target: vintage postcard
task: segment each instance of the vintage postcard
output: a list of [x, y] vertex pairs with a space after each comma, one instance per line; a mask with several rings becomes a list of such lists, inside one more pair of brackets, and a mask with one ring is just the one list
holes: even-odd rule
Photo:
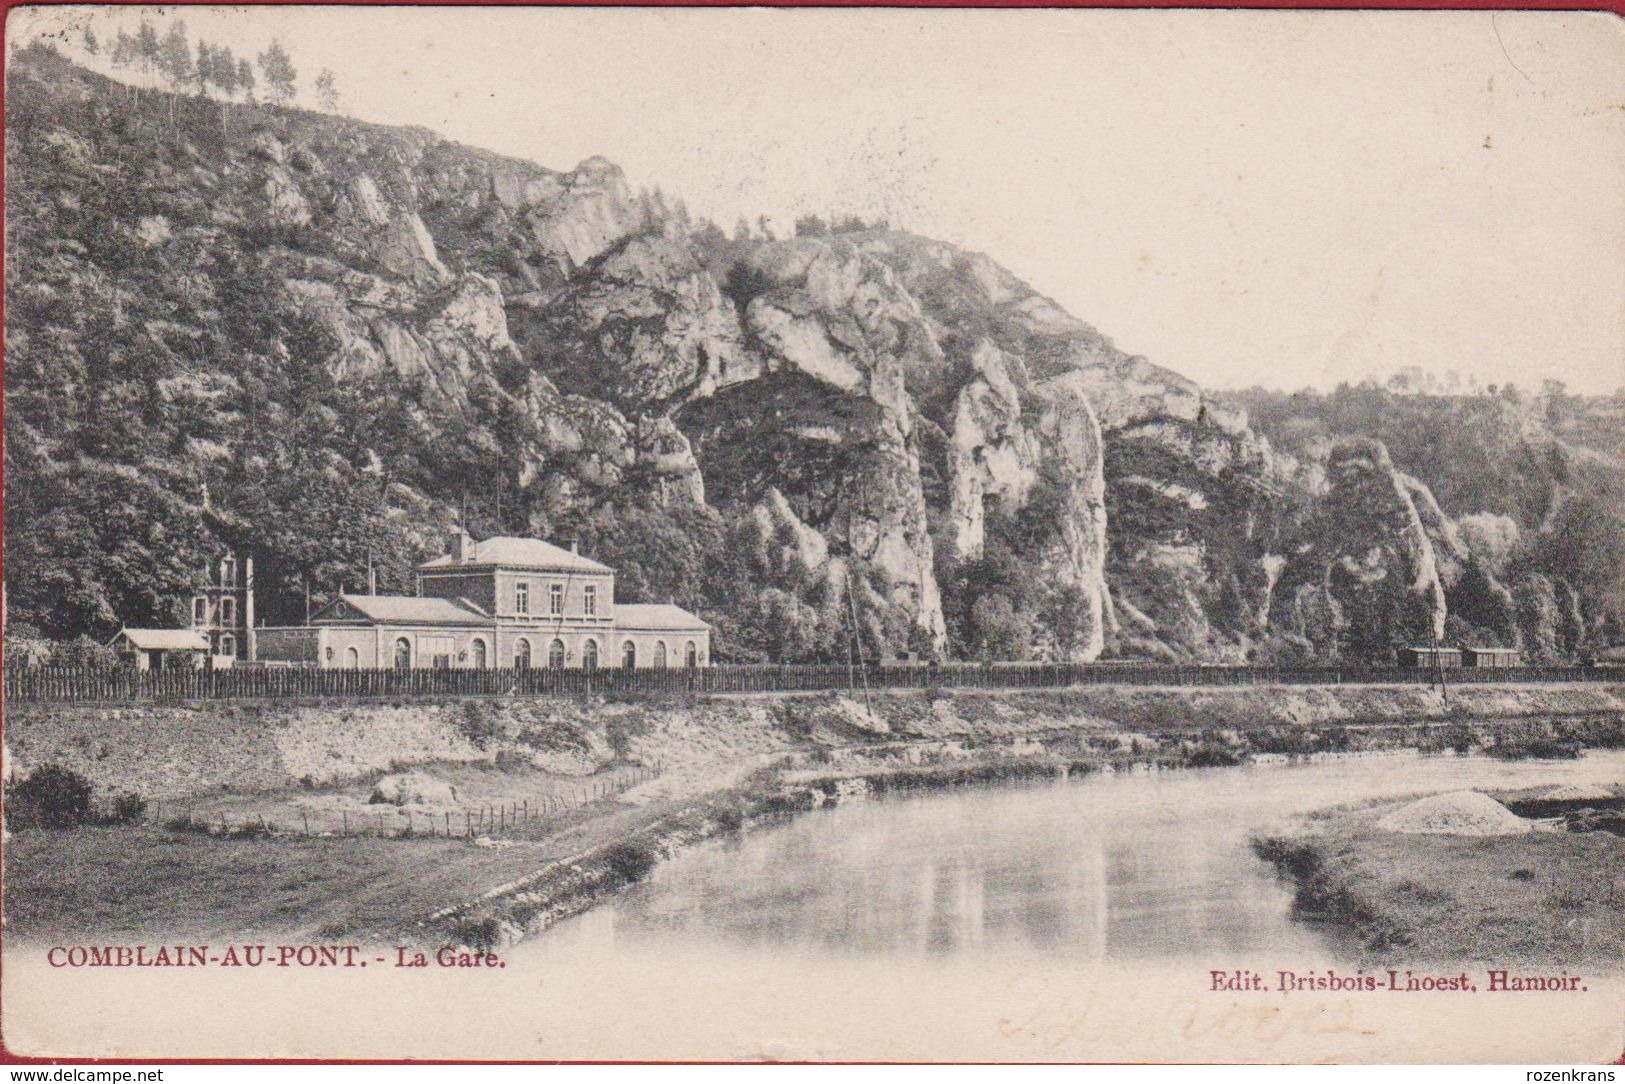
[[5, 30], [3, 1042], [12, 1058], [1612, 1063], [1625, 1046], [1625, 29], [1604, 13], [37, 6], [12, 9]]

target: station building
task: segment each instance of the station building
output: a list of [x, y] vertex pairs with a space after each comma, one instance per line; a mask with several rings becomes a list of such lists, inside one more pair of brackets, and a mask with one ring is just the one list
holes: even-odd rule
[[496, 537], [478, 541], [458, 531], [445, 554], [417, 567], [415, 596], [341, 594], [312, 614], [307, 625], [253, 630], [258, 662], [355, 669], [412, 668], [669, 668], [706, 666], [710, 657], [710, 625], [675, 605], [618, 603], [615, 598], [615, 570], [578, 553], [534, 538]]

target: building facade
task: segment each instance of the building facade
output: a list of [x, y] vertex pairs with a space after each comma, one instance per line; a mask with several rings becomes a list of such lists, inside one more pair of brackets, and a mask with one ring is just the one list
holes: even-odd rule
[[330, 668], [579, 668], [670, 668], [710, 664], [710, 626], [676, 605], [616, 603], [613, 569], [574, 552], [537, 539], [499, 537], [478, 541], [461, 532], [454, 536], [446, 554], [418, 566], [415, 596], [341, 595], [316, 611], [307, 626], [256, 629], [258, 660]]
[[229, 551], [212, 563], [205, 574], [203, 586], [193, 597], [191, 603], [191, 628], [207, 641], [216, 666], [229, 666], [234, 660], [254, 658], [253, 562], [251, 558], [238, 559], [234, 553]]

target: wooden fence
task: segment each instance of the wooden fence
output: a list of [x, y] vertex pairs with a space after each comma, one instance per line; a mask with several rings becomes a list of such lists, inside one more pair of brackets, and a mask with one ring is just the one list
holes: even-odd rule
[[[557, 827], [570, 813], [616, 797], [633, 787], [658, 778], [664, 765], [623, 768], [597, 776], [548, 781], [543, 789], [471, 806], [457, 802], [456, 808], [372, 804], [356, 808], [324, 808], [319, 800], [276, 803], [266, 812], [249, 812], [225, 799], [212, 804], [195, 798], [155, 800], [149, 803], [138, 821], [175, 830], [191, 830], [212, 835], [407, 838], [494, 838], [524, 833], [529, 825], [540, 824], [545, 829]], [[106, 800], [96, 812], [104, 815], [111, 810]]]
[[[1388, 684], [1434, 684], [1440, 679], [1435, 669], [1329, 667], [1307, 668], [1117, 664], [953, 664], [935, 665], [744, 665], [662, 670], [496, 669], [338, 670], [248, 667], [216, 670], [85, 670], [54, 667], [9, 669], [3, 676], [6, 702], [140, 702], [206, 700], [436, 699], [457, 697], [645, 695], [663, 697], [697, 694], [792, 692], [832, 690], [958, 688], [992, 689], [1055, 688], [1092, 685], [1188, 686]], [[1451, 684], [1625, 681], [1625, 670], [1574, 665], [1447, 670], [1445, 680]]]
[[[216, 835], [363, 836], [382, 838], [444, 837], [459, 838], [495, 837], [520, 832], [533, 822], [551, 826], [572, 812], [616, 797], [634, 787], [659, 778], [665, 766], [658, 762], [612, 770], [598, 775], [524, 781], [522, 794], [473, 805], [457, 802], [452, 807], [357, 803], [351, 809], [325, 801], [331, 796], [315, 794], [275, 800], [251, 799], [246, 802], [230, 796], [151, 799], [136, 813], [121, 811], [120, 804], [134, 795], [100, 794], [92, 800], [85, 822], [93, 824], [138, 823]], [[30, 810], [13, 804], [6, 812], [7, 826], [38, 827], [41, 822]]]

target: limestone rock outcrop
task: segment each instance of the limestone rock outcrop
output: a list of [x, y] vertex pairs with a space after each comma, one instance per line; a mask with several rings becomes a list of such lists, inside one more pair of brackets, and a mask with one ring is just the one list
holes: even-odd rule
[[1278, 627], [1331, 656], [1334, 651], [1365, 658], [1388, 658], [1393, 647], [1430, 642], [1445, 635], [1446, 599], [1434, 545], [1413, 497], [1415, 487], [1396, 471], [1382, 442], [1351, 438], [1333, 447], [1327, 463], [1328, 490], [1317, 506], [1313, 529], [1301, 552], [1292, 557], [1277, 594]]
[[[8, 283], [8, 452], [23, 481], [101, 457], [164, 492], [151, 515], [223, 514], [224, 494], [250, 492], [272, 503], [241, 514], [286, 516], [305, 496], [276, 491], [276, 475], [304, 450], [276, 444], [279, 426], [320, 447], [303, 469], [353, 516], [310, 515], [314, 523], [367, 521], [367, 537], [296, 539], [264, 566], [315, 567], [313, 552], [365, 554], [382, 534], [398, 539], [401, 569], [472, 499], [487, 529], [553, 535], [614, 531], [622, 514], [649, 534], [622, 549], [653, 585], [665, 560], [729, 541], [745, 584], [712, 584], [721, 646], [739, 613], [785, 634], [749, 655], [830, 658], [847, 650], [853, 624], [869, 657], [904, 651], [1081, 661], [1109, 655], [1238, 663], [1278, 649], [1307, 658], [1382, 657], [1397, 643], [1449, 636], [1518, 644], [1532, 661], [1573, 656], [1588, 634], [1574, 585], [1516, 547], [1493, 516], [1456, 522], [1422, 482], [1396, 470], [1382, 444], [1357, 440], [1275, 452], [1246, 416], [1187, 378], [1129, 353], [986, 256], [891, 228], [809, 228], [789, 240], [698, 223], [600, 157], [560, 171], [455, 144], [424, 128], [387, 128], [304, 111], [137, 94], [64, 61], [34, 57], [10, 72], [7, 106], [31, 117], [7, 151], [13, 275]], [[86, 426], [66, 408], [112, 369], [119, 403], [144, 403], [169, 429], [121, 431], [123, 408]], [[337, 557], [325, 566], [335, 588], [357, 574]]]

